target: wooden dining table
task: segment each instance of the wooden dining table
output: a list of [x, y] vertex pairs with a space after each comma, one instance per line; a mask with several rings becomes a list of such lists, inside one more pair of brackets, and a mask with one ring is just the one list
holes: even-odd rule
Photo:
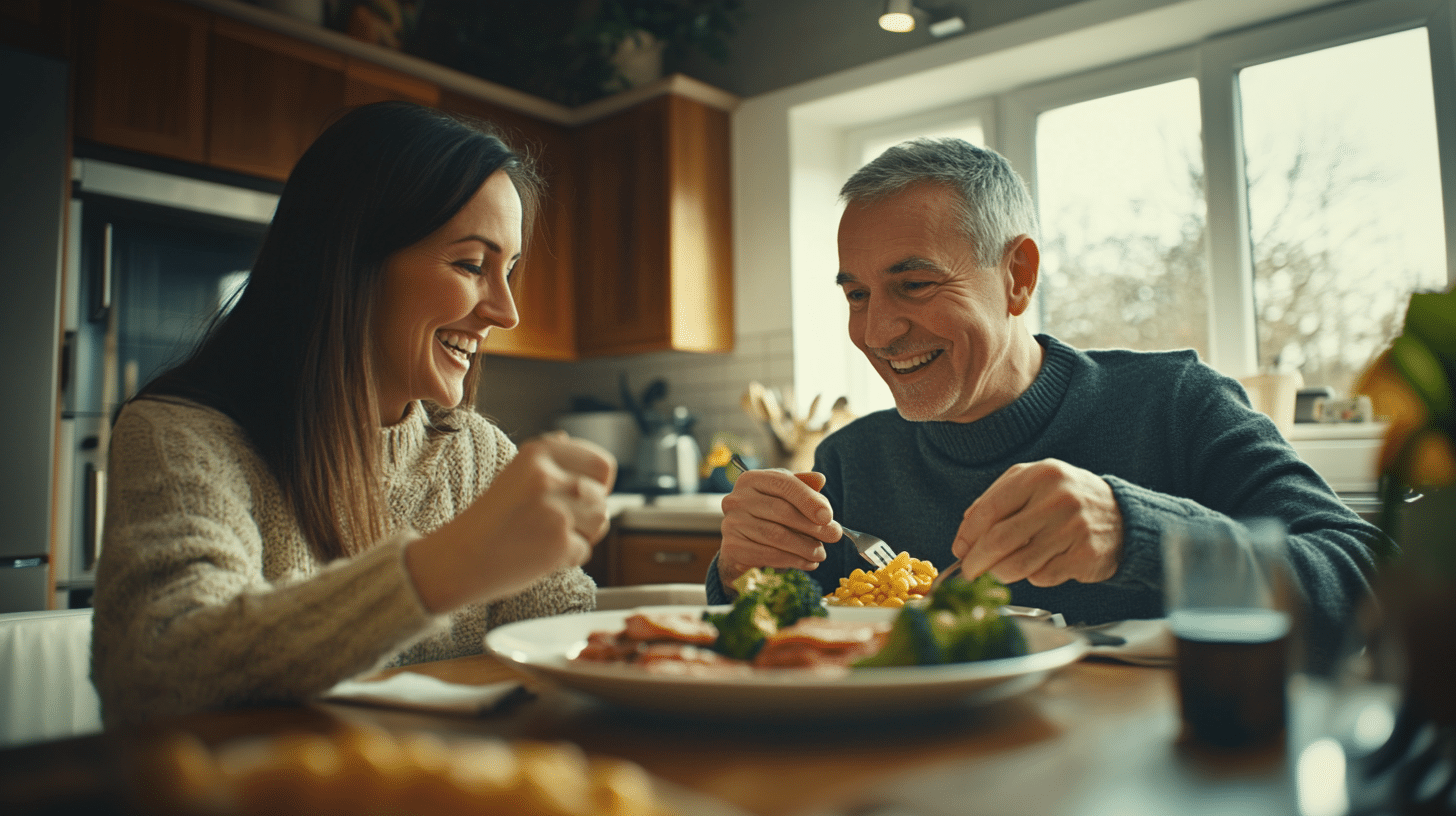
[[[344, 702], [327, 702], [194, 714], [145, 726], [0, 752], [0, 812], [19, 780], [68, 780], [71, 799], [84, 803], [89, 784], [98, 803], [115, 783], [117, 762], [142, 739], [162, 729], [192, 733], [208, 744], [293, 730], [325, 730], [347, 723], [367, 723], [397, 732], [425, 731], [456, 739], [495, 739], [570, 742], [590, 756], [615, 757], [637, 763], [668, 788], [687, 793], [683, 816], [697, 812], [757, 814], [761, 816], [929, 816], [971, 813], [1049, 816], [1061, 814], [1234, 814], [1250, 816], [1299, 814], [1296, 772], [1300, 750], [1327, 729], [1330, 698], [1297, 676], [1292, 680], [1290, 725], [1286, 743], [1256, 753], [1216, 754], [1193, 746], [1182, 736], [1174, 671], [1085, 659], [1057, 670], [1033, 689], [997, 702], [916, 713], [877, 710], [872, 706], [825, 719], [701, 719], [620, 708], [551, 686], [488, 654], [394, 669], [424, 674], [453, 684], [476, 685], [523, 680], [528, 691], [490, 712], [462, 715]], [[24, 802], [44, 813], [45, 790]], [[695, 807], [692, 802], [722, 804], [722, 809]]]

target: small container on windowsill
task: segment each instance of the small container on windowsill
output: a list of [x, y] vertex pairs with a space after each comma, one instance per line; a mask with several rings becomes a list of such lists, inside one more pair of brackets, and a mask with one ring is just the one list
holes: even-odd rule
[[1373, 408], [1370, 396], [1360, 395], [1354, 398], [1344, 399], [1321, 398], [1314, 401], [1314, 412], [1317, 423], [1368, 423], [1373, 421]]

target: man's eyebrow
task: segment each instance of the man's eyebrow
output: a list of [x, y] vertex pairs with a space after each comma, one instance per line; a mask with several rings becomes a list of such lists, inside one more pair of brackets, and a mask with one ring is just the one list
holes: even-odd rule
[[[933, 261], [917, 256], [911, 256], [893, 264], [885, 270], [886, 274], [893, 275], [914, 271], [929, 272], [940, 274], [944, 274], [944, 269]], [[842, 271], [836, 275], [835, 284], [839, 286], [859, 281], [853, 274]]]
[[898, 274], [911, 271], [919, 271], [941, 273], [945, 271], [939, 265], [928, 259], [916, 256], [911, 256], [893, 264], [886, 270], [887, 274]]

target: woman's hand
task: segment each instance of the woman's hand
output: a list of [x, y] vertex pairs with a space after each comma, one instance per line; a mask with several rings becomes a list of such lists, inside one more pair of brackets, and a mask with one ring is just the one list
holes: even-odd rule
[[515, 594], [551, 572], [588, 562], [594, 545], [604, 537], [610, 524], [605, 500], [615, 480], [616, 462], [612, 455], [596, 444], [554, 432], [523, 444], [510, 464], [496, 478], [490, 488], [455, 519], [406, 548], [405, 562], [427, 610], [438, 615], [471, 602], [495, 600]]

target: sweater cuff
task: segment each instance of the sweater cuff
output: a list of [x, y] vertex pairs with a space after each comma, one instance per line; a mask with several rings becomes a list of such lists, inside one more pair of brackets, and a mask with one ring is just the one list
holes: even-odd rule
[[1106, 583], [1111, 586], [1161, 591], [1163, 586], [1162, 528], [1171, 515], [1184, 515], [1172, 507], [1164, 507], [1157, 501], [1158, 495], [1115, 476], [1105, 475], [1104, 478], [1112, 489], [1123, 519], [1123, 535], [1121, 561], [1116, 572]]
[[731, 604], [732, 602], [722, 584], [717, 568], [719, 556], [716, 552], [708, 566], [705, 582], [706, 597], [708, 605], [718, 605]]
[[448, 624], [449, 614], [431, 614], [425, 605], [415, 585], [405, 560], [405, 553], [409, 545], [421, 538], [420, 534], [408, 527], [389, 535], [373, 547], [353, 559], [354, 568], [360, 572], [354, 580], [357, 586], [374, 588], [374, 592], [362, 593], [373, 597], [358, 599], [382, 613], [381, 620], [398, 621], [398, 631], [410, 633], [389, 653], [380, 657], [385, 662], [402, 649]]

